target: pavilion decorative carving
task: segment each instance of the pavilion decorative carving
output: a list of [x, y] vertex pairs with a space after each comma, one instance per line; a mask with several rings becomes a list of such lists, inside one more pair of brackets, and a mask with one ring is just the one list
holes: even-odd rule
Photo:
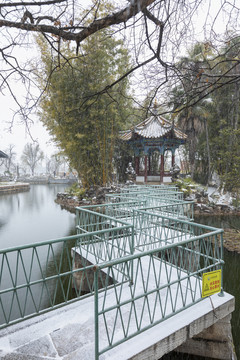
[[176, 127], [173, 121], [172, 122], [157, 114], [156, 107], [153, 111], [151, 116], [137, 125], [126, 131], [121, 131], [119, 136], [121, 140], [128, 142], [134, 152], [135, 162], [136, 182], [164, 182], [164, 178], [170, 178], [171, 176], [170, 172], [165, 171], [164, 167], [165, 155], [166, 151], [170, 151], [172, 157], [171, 162], [172, 168], [175, 164], [175, 151], [181, 145], [185, 144], [187, 137], [181, 130]]

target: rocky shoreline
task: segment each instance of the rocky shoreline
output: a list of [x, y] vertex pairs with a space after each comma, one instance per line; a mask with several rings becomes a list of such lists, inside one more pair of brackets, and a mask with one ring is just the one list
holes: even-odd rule
[[75, 208], [79, 206], [85, 206], [90, 205], [103, 204], [105, 201], [105, 195], [107, 194], [120, 192], [120, 187], [118, 186], [111, 186], [109, 187], [101, 187], [91, 188], [85, 192], [84, 197], [81, 199], [77, 198], [79, 197], [69, 195], [66, 191], [66, 193], [58, 193], [55, 202], [61, 205], [61, 207], [67, 209], [68, 211], [75, 212]]
[[236, 253], [240, 254], [240, 230], [230, 229], [232, 228], [226, 228], [228, 229], [224, 229], [223, 239], [223, 243], [224, 247], [225, 248], [229, 251], [234, 252], [238, 252]]

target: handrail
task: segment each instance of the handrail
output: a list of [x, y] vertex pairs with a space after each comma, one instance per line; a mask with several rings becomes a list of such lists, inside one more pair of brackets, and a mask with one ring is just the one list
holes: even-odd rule
[[[133, 262], [133, 282], [131, 287], [123, 282], [117, 283], [115, 289], [104, 288], [101, 299], [95, 291], [95, 317], [96, 321], [95, 326], [95, 359], [98, 360], [100, 355], [137, 335], [196, 303], [201, 301], [201, 277], [204, 272], [217, 270], [222, 268], [224, 261], [220, 258], [221, 252], [218, 253], [219, 257], [213, 257], [213, 252], [211, 238], [218, 234], [220, 236], [222, 245], [222, 230], [214, 230], [212, 232], [193, 237], [190, 239], [182, 241], [176, 244], [172, 244], [141, 252], [138, 252], [120, 259], [116, 259], [106, 263], [99, 264], [94, 268], [95, 274], [95, 286], [97, 289], [97, 280], [99, 275], [103, 269], [114, 279], [114, 274], [113, 267], [121, 263], [127, 272]], [[191, 256], [188, 257], [188, 261], [187, 268], [182, 267], [186, 256], [184, 249], [190, 252]], [[204, 248], [203, 242], [208, 241], [207, 255], [201, 252]], [[122, 277], [127, 276], [124, 272]]]
[[[133, 198], [133, 191], [117, 194], [114, 202], [98, 205], [93, 205], [76, 208], [76, 224], [77, 234], [57, 239], [0, 250], [0, 329], [7, 326], [93, 295], [95, 299], [95, 358], [98, 360], [101, 354], [122, 343], [194, 304], [201, 300], [202, 273], [223, 268], [223, 230], [192, 222], [193, 218], [187, 209], [193, 207], [193, 203], [178, 199], [178, 192], [173, 189], [169, 192], [165, 189], [156, 196], [149, 190], [140, 192]], [[119, 201], [123, 194], [125, 201]]]

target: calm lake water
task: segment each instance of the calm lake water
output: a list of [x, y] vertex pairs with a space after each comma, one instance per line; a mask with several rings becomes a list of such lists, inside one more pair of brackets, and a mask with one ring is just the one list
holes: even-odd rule
[[61, 209], [60, 205], [56, 204], [54, 201], [58, 192], [63, 192], [66, 186], [53, 184], [55, 185], [32, 185], [29, 192], [25, 192], [0, 196], [0, 247], [1, 249], [33, 243], [70, 235], [74, 229], [75, 223], [75, 215]]
[[[60, 205], [56, 204], [54, 201], [58, 192], [62, 192], [67, 187], [62, 185], [32, 185], [29, 192], [20, 193], [0, 196], [0, 249], [7, 248], [53, 239], [70, 235], [75, 233], [75, 215], [61, 209]], [[224, 290], [235, 296], [236, 309], [233, 315], [232, 324], [234, 340], [238, 358], [240, 359], [240, 340], [239, 336], [240, 330], [240, 255], [226, 250], [224, 252], [225, 261], [224, 272]], [[240, 228], [240, 217], [215, 217], [205, 216], [203, 217], [198, 217], [194, 220], [201, 223], [223, 228], [232, 226]], [[185, 356], [183, 359], [196, 359], [196, 357]]]
[[[62, 185], [32, 185], [29, 192], [25, 192], [0, 196], [0, 248], [2, 249], [20, 246], [28, 244], [39, 243], [49, 240], [68, 236], [76, 233], [75, 228], [75, 215], [65, 210], [62, 210], [60, 206], [54, 202], [58, 192], [62, 192], [67, 187]], [[56, 283], [48, 285], [48, 291], [44, 288], [43, 293], [41, 284], [35, 284], [32, 288], [35, 300], [41, 299], [40, 309], [48, 308], [50, 306], [48, 292], [49, 291], [53, 295]], [[13, 302], [10, 319], [13, 320], [19, 317], [19, 310], [16, 297], [12, 297], [13, 293], [6, 293], [1, 295], [1, 301], [3, 302], [6, 314], [10, 313], [11, 303]], [[30, 254], [26, 253], [23, 261], [27, 269], [32, 268], [31, 280], [37, 280], [42, 277], [40, 268], [36, 260], [32, 263], [32, 259]], [[22, 309], [26, 298], [28, 299], [26, 306], [26, 314], [30, 314], [35, 312], [34, 304], [30, 297], [26, 297], [25, 290], [18, 290], [18, 296]], [[53, 263], [49, 262], [48, 267], [45, 269], [45, 263], [40, 260], [46, 258], [46, 248], [39, 248], [38, 252], [42, 270], [50, 275], [54, 275], [56, 271]], [[1, 289], [7, 289], [11, 280], [6, 262], [1, 275]], [[25, 274], [20, 263], [18, 267], [18, 284], [25, 283]], [[9, 254], [8, 257], [11, 270], [14, 275], [14, 269], [16, 265], [16, 256]], [[0, 323], [4, 323], [4, 315], [0, 306]], [[62, 302], [62, 294], [56, 293], [57, 302]], [[61, 255], [61, 244], [57, 245], [57, 250]]]

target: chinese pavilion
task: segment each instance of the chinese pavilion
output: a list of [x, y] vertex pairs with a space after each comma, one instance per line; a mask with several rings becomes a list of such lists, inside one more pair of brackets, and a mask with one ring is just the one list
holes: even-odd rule
[[158, 115], [156, 109], [154, 109], [152, 115], [142, 122], [128, 130], [120, 132], [120, 139], [127, 142], [132, 148], [134, 152], [135, 161], [136, 183], [158, 182], [162, 183], [171, 181], [171, 176], [170, 172], [165, 170], [165, 154], [170, 151], [171, 157], [171, 166], [174, 167], [175, 163], [175, 152], [178, 147], [186, 142], [187, 136], [174, 125], [174, 123]]

